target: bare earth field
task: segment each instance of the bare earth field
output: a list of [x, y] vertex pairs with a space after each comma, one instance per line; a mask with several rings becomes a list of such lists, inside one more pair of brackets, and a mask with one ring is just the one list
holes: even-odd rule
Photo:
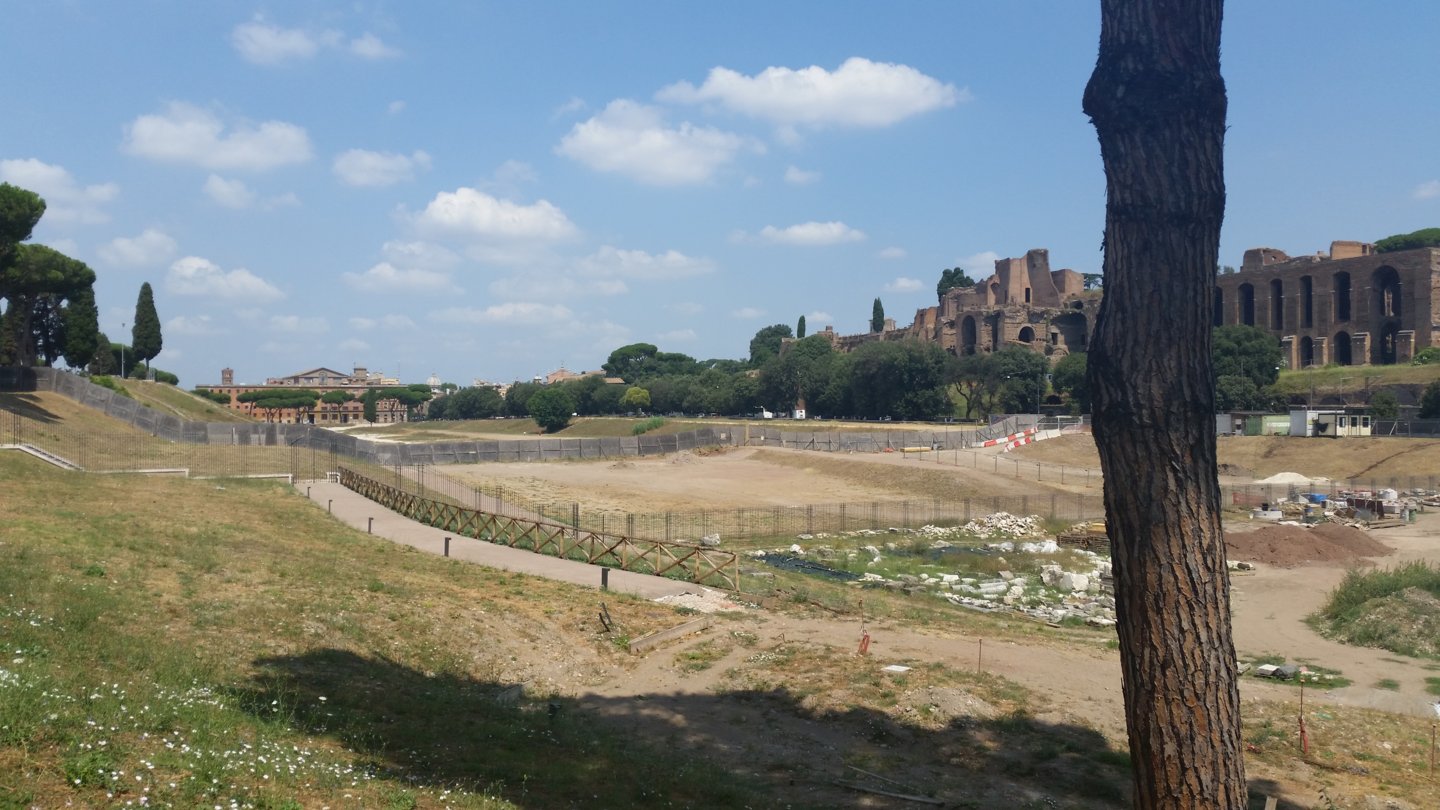
[[[1440, 440], [1393, 437], [1363, 437], [1340, 439], [1244, 436], [1240, 437], [1220, 437], [1218, 441], [1218, 460], [1226, 474], [1261, 479], [1282, 472], [1297, 472], [1309, 476], [1339, 479], [1391, 476], [1440, 476]], [[1075, 434], [1035, 443], [1012, 451], [1009, 455], [1023, 460], [1086, 468], [1099, 468], [1099, 457], [1091, 435]]]
[[832, 454], [765, 448], [744, 448], [704, 455], [686, 452], [670, 456], [605, 461], [527, 462], [446, 466], [438, 473], [474, 485], [503, 488], [506, 499], [532, 503], [577, 502], [592, 511], [641, 513], [890, 500], [971, 497], [979, 495], [1018, 495], [1053, 491], [1031, 482], [967, 469], [925, 463], [901, 454]]

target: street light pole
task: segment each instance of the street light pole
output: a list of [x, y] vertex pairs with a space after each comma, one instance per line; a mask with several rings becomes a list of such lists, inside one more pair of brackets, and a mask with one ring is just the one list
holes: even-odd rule
[[123, 333], [126, 327], [125, 322], [122, 322], [122, 340], [120, 344], [120, 367], [119, 372], [122, 379], [126, 379], [127, 376], [125, 372], [125, 354], [124, 356], [125, 345], [123, 342]]

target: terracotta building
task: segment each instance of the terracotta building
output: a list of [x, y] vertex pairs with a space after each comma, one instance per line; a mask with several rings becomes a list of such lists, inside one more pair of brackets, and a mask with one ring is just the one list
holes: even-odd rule
[[[283, 409], [269, 416], [271, 421], [290, 423], [305, 423], [329, 426], [363, 422], [364, 405], [358, 399], [370, 388], [398, 385], [398, 380], [370, 372], [364, 367], [356, 367], [350, 375], [323, 366], [284, 377], [268, 378], [264, 385], [235, 384], [233, 369], [222, 369], [220, 385], [199, 385], [199, 389], [230, 395], [229, 409], [253, 416], [257, 415], [251, 404], [238, 401], [239, 395], [247, 392], [275, 388], [305, 388], [323, 394], [336, 390], [345, 391], [353, 395], [353, 400], [336, 404], [319, 402], [313, 410], [302, 412], [296, 409]], [[382, 399], [376, 403], [376, 423], [406, 422], [406, 408], [398, 400]]]
[[1419, 349], [1440, 344], [1440, 248], [1426, 248], [1377, 254], [1374, 244], [1336, 240], [1328, 253], [1293, 257], [1271, 247], [1247, 250], [1240, 271], [1219, 276], [1214, 294], [1213, 321], [1215, 325], [1244, 324], [1266, 329], [1281, 340], [1285, 366], [1294, 369], [1310, 366], [1407, 363]]

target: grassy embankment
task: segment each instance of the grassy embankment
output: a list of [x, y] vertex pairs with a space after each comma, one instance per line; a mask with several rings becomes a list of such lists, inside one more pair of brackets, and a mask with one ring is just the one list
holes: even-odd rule
[[[343, 527], [286, 488], [272, 484], [65, 474], [16, 453], [0, 457], [7, 497], [0, 499], [0, 633], [8, 647], [0, 687], [0, 806], [118, 805], [143, 798], [151, 805], [318, 806], [350, 796], [358, 806], [633, 806], [658, 796], [737, 807], [751, 794], [731, 777], [547, 709], [544, 686], [516, 701], [501, 700], [504, 690], [525, 678], [514, 654], [525, 638], [552, 637], [579, 651], [568, 666], [606, 668], [622, 653], [593, 619], [591, 600], [575, 599], [575, 588], [420, 555]], [[611, 596], [611, 611], [632, 635], [676, 623], [672, 608]]]
[[1383, 649], [1403, 655], [1440, 661], [1440, 570], [1423, 562], [1413, 562], [1392, 568], [1362, 572], [1352, 569], [1331, 594], [1329, 601], [1312, 619], [1312, 624], [1323, 634], [1349, 644]]

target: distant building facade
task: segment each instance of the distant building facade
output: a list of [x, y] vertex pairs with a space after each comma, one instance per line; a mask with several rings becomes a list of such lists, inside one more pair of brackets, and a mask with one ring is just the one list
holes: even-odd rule
[[1294, 257], [1272, 247], [1247, 250], [1239, 272], [1218, 276], [1214, 293], [1213, 318], [1214, 325], [1243, 324], [1265, 329], [1281, 341], [1285, 367], [1292, 369], [1329, 365], [1377, 365], [1409, 362], [1420, 349], [1440, 345], [1440, 310], [1436, 310], [1440, 284], [1440, 248], [1425, 248], [1377, 254], [1372, 243], [1336, 240], [1328, 253]]
[[[354, 397], [349, 401], [338, 403], [318, 402], [313, 410], [283, 409], [269, 416], [272, 421], [291, 423], [306, 423], [329, 426], [364, 422], [364, 405], [359, 399], [367, 389], [399, 385], [399, 381], [358, 366], [349, 375], [324, 366], [283, 377], [268, 378], [263, 385], [235, 384], [233, 369], [222, 369], [220, 385], [201, 385], [196, 388], [230, 395], [229, 409], [254, 416], [256, 412], [251, 404], [238, 401], [238, 396], [247, 392], [277, 388], [302, 388], [316, 391], [322, 395], [331, 391], [346, 391]], [[382, 399], [377, 402], [376, 423], [406, 422], [406, 408], [397, 399]]]

